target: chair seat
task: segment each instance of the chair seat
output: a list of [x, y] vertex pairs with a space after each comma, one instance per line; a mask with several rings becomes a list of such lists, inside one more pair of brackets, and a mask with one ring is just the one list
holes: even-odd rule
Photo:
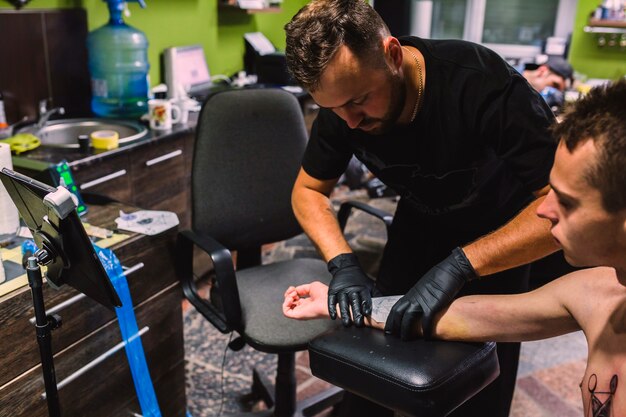
[[306, 349], [309, 341], [324, 332], [337, 327], [341, 322], [327, 319], [300, 321], [287, 318], [282, 314], [282, 306], [285, 290], [291, 285], [295, 286], [311, 282], [316, 280], [328, 284], [331, 277], [324, 262], [316, 259], [299, 258], [271, 264], [248, 268], [237, 272], [237, 282], [241, 303], [244, 329], [243, 336], [247, 343], [260, 351], [271, 353], [293, 352]]
[[405, 342], [394, 336], [386, 335], [382, 331], [369, 328], [341, 328], [314, 339], [309, 346], [310, 364], [313, 375], [324, 380], [407, 416], [432, 417], [444, 417], [493, 381], [500, 374], [495, 343], [468, 343], [418, 340]]

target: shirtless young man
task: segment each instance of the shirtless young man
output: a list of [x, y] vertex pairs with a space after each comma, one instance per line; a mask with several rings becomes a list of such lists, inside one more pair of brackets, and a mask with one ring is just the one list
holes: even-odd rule
[[[596, 266], [566, 275], [532, 292], [514, 295], [474, 295], [457, 299], [435, 319], [433, 336], [440, 339], [468, 341], [527, 341], [551, 337], [583, 329], [588, 345], [587, 368], [580, 384], [586, 417], [626, 417], [626, 105], [626, 79], [606, 87], [595, 88], [566, 114], [562, 123], [554, 127], [554, 133], [560, 140], [550, 178], [552, 189], [537, 210], [537, 215], [552, 222], [551, 234], [561, 247], [568, 262], [576, 266]], [[327, 317], [327, 286], [317, 282], [297, 287], [286, 290], [283, 311], [287, 317], [298, 319]], [[366, 324], [384, 330], [385, 323], [368, 318]]]

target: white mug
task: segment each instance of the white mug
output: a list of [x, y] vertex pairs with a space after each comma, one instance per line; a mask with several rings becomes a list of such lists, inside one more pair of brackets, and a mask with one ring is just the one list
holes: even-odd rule
[[154, 99], [148, 101], [149, 111], [149, 118], [150, 128], [156, 130], [168, 130], [172, 128], [172, 125], [179, 122], [181, 118], [181, 111], [180, 107], [174, 104], [170, 100], [164, 99]]

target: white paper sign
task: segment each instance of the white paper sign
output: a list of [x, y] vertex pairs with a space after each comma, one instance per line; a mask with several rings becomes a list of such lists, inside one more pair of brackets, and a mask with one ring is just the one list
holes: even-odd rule
[[120, 216], [115, 221], [117, 225], [118, 229], [149, 235], [155, 235], [178, 225], [179, 221], [177, 216], [175, 213], [167, 211], [161, 211], [143, 210], [127, 214], [120, 210]]

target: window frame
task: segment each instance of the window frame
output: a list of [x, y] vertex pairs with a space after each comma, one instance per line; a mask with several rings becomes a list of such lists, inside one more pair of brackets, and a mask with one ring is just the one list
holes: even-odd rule
[[[533, 58], [542, 52], [541, 47], [530, 45], [504, 44], [496, 43], [483, 43], [482, 38], [487, 0], [466, 0], [466, 8], [462, 39], [481, 44], [495, 51], [507, 59], [521, 60]], [[579, 0], [559, 0], [557, 10], [553, 36], [568, 39], [573, 30], [577, 4]], [[419, 28], [411, 27], [411, 34], [424, 37], [430, 37], [432, 22], [432, 17], [425, 17], [415, 18], [414, 13], [419, 8], [422, 12], [426, 10], [432, 10], [432, 4], [434, 0], [411, 0], [411, 18], [412, 26], [419, 24]], [[416, 4], [430, 3], [430, 8], [421, 7]], [[374, 1], [370, 0], [371, 5]]]

